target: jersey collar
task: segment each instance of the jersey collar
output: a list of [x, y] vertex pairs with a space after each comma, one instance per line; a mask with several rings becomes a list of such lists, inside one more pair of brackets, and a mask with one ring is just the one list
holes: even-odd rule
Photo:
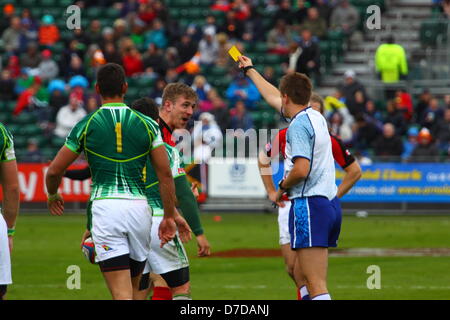
[[118, 103], [107, 103], [102, 105], [101, 107], [128, 107], [125, 103], [121, 103], [117, 102]]
[[173, 131], [164, 120], [160, 117], [159, 118], [159, 124], [162, 131], [163, 127], [172, 134], [173, 132]]
[[292, 117], [291, 122], [301, 113], [306, 111], [307, 110], [311, 108], [311, 106], [309, 106], [304, 109], [298, 112]]

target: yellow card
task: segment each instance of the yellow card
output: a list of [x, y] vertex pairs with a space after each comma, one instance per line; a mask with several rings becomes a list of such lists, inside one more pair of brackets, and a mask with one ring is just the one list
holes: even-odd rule
[[233, 45], [229, 50], [228, 52], [230, 56], [231, 56], [233, 60], [237, 62], [238, 61], [238, 57], [243, 55], [239, 51], [236, 46]]

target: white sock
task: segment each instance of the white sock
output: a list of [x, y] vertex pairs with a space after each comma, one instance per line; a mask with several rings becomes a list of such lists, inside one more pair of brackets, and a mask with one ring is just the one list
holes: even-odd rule
[[304, 299], [307, 295], [309, 298], [309, 293], [307, 288], [305, 285], [301, 287], [300, 290], [300, 294], [302, 299]]
[[331, 300], [331, 296], [327, 293], [325, 294], [321, 294], [316, 296], [311, 299], [313, 300]]

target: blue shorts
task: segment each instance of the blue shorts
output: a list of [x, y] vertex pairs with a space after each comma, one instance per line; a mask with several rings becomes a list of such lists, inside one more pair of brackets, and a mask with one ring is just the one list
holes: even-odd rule
[[292, 204], [289, 216], [289, 230], [291, 238], [291, 248], [294, 249], [314, 247], [337, 247], [337, 243], [341, 228], [342, 216], [341, 208], [339, 199], [336, 197], [331, 201], [325, 197], [317, 196], [312, 197], [305, 197], [292, 199]]

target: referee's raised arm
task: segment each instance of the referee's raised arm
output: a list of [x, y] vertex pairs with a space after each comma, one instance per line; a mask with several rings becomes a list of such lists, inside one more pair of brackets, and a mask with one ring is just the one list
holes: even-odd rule
[[261, 94], [267, 103], [274, 108], [279, 112], [281, 112], [282, 101], [281, 98], [280, 91], [263, 77], [253, 66], [252, 60], [245, 56], [239, 56], [239, 67], [243, 69], [245, 75], [251, 79], [254, 83]]

